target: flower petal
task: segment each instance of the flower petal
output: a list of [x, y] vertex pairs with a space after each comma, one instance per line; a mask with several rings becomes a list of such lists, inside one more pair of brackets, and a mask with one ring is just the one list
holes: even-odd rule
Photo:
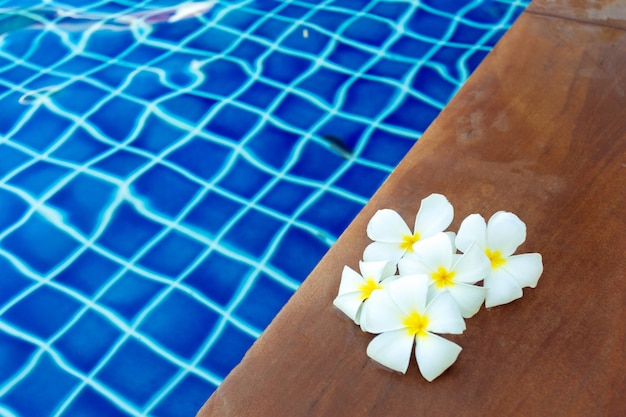
[[440, 194], [432, 194], [421, 201], [420, 208], [416, 216], [415, 225], [414, 229], [420, 236], [423, 239], [444, 231], [451, 224], [454, 214], [453, 207], [446, 197]]
[[420, 313], [424, 313], [426, 307], [429, 278], [425, 275], [409, 275], [403, 276], [396, 279], [388, 285], [387, 290], [392, 301], [405, 316], [410, 314], [415, 311]]
[[398, 261], [398, 268], [400, 275], [428, 274], [432, 273], [434, 271], [426, 265], [418, 258], [411, 255], [403, 258]]
[[427, 331], [439, 333], [460, 334], [465, 330], [466, 326], [456, 303], [452, 298], [450, 294], [446, 292], [442, 292], [436, 296], [429, 304], [426, 309], [426, 314], [428, 321]]
[[482, 287], [461, 283], [457, 283], [456, 285], [448, 287], [448, 291], [458, 306], [461, 314], [464, 318], [469, 318], [473, 316], [477, 313], [484, 301], [488, 290]]
[[358, 325], [359, 323], [358, 317], [359, 309], [363, 303], [360, 292], [353, 292], [339, 295], [334, 299], [333, 304], [345, 314]]
[[451, 269], [454, 250], [453, 246], [448, 236], [444, 233], [438, 233], [431, 237], [417, 242], [413, 246], [413, 252], [412, 256], [416, 257], [433, 271], [437, 270], [439, 267], [443, 267], [447, 269]]
[[424, 378], [430, 382], [440, 375], [455, 362], [462, 348], [458, 345], [437, 335], [429, 333], [425, 336], [417, 338], [415, 354], [419, 369]]
[[507, 212], [501, 211], [494, 214], [490, 219], [487, 226], [487, 247], [493, 251], [498, 250], [504, 258], [513, 254], [519, 245], [520, 245], [526, 240], [526, 226], [515, 214]]
[[367, 262], [380, 261], [389, 261], [395, 263], [405, 254], [405, 250], [401, 248], [399, 243], [377, 242], [371, 242], [365, 249], [363, 256], [363, 260]]
[[404, 329], [383, 333], [375, 337], [369, 344], [367, 348], [367, 355], [375, 361], [391, 369], [399, 372], [406, 373], [409, 365], [411, 353], [415, 337], [411, 335]]
[[499, 268], [492, 271], [489, 276], [485, 278], [484, 285], [487, 289], [485, 305], [488, 308], [508, 303], [523, 296], [523, 292], [520, 286], [508, 272], [502, 268]]
[[367, 301], [367, 306], [362, 310], [360, 319], [363, 323], [363, 329], [368, 332], [373, 333], [380, 333], [397, 330], [401, 329], [405, 327], [403, 321], [404, 315], [395, 303], [390, 298], [387, 287], [386, 289], [373, 292]]
[[403, 236], [414, 234], [410, 230], [406, 223], [396, 211], [389, 209], [383, 209], [376, 212], [367, 225], [367, 234], [370, 239], [374, 241], [387, 242], [402, 242]]
[[476, 242], [479, 247], [484, 250], [486, 246], [487, 238], [487, 226], [483, 217], [478, 214], [471, 214], [462, 221], [455, 239], [455, 246], [462, 252], [466, 252], [469, 248], [472, 242]]
[[461, 256], [453, 267], [455, 274], [454, 281], [472, 284], [484, 279], [489, 273], [491, 269], [491, 264], [489, 259], [481, 248], [476, 244], [470, 244], [470, 245], [466, 252]]
[[348, 266], [344, 266], [341, 279], [338, 293], [339, 295], [356, 292], [360, 292], [360, 288], [365, 282], [362, 276]]
[[369, 262], [361, 261], [359, 264], [360, 269], [362, 274], [365, 278], [369, 277], [373, 278], [376, 282], [380, 282], [383, 279], [389, 277], [395, 274], [396, 267], [394, 263], [387, 261], [375, 261]]
[[508, 258], [506, 263], [502, 266], [515, 280], [521, 287], [528, 287], [535, 288], [543, 271], [542, 256], [537, 253], [531, 253], [512, 256]]

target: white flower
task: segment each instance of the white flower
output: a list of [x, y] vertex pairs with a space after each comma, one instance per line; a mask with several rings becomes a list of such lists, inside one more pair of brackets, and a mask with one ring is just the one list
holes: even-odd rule
[[447, 293], [441, 293], [427, 304], [428, 278], [423, 275], [403, 276], [391, 281], [385, 290], [376, 292], [371, 295], [368, 308], [365, 312], [369, 332], [379, 333], [367, 346], [367, 356], [390, 369], [405, 373], [408, 368], [412, 349], [415, 343], [415, 355], [420, 372], [428, 381], [432, 381], [455, 362], [462, 348], [456, 344], [433, 333], [461, 334], [465, 329], [465, 323], [455, 303]]
[[398, 213], [390, 209], [384, 209], [377, 211], [368, 224], [367, 229], [367, 235], [374, 242], [366, 247], [363, 257], [365, 261], [372, 261], [385, 260], [396, 262], [407, 252], [411, 252], [414, 243], [443, 231], [449, 226], [453, 218], [453, 208], [445, 196], [438, 194], [432, 194], [421, 201], [420, 208], [416, 216], [414, 231], [412, 232]]
[[368, 300], [373, 292], [384, 288], [382, 280], [395, 274], [395, 264], [386, 261], [370, 262], [365, 262], [361, 261], [359, 265], [362, 275], [347, 266], [344, 266], [338, 294], [333, 303], [338, 308], [354, 321], [358, 325], [360, 323], [365, 331], [364, 324], [361, 319], [362, 312]]
[[486, 290], [482, 287], [471, 285], [485, 278], [491, 267], [479, 247], [470, 247], [464, 255], [458, 255], [448, 235], [440, 233], [431, 238], [418, 242], [413, 247], [415, 252], [401, 260], [398, 266], [401, 275], [414, 274], [425, 274], [430, 278], [429, 297], [433, 298], [437, 293], [448, 292], [457, 304], [464, 318], [472, 317], [480, 308], [485, 298]]
[[460, 251], [469, 250], [473, 242], [482, 250], [491, 265], [490, 271], [484, 281], [484, 286], [488, 289], [485, 302], [486, 308], [508, 303], [523, 296], [522, 287], [536, 287], [539, 278], [543, 270], [542, 257], [537, 253], [524, 254], [511, 256], [526, 239], [526, 226], [515, 214], [501, 211], [494, 214], [486, 225], [484, 218], [477, 214], [470, 215], [462, 222], [456, 238], [456, 245]]

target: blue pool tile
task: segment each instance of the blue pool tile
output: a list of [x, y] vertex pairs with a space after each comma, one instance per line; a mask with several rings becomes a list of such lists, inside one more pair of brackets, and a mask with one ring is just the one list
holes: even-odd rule
[[[5, 80], [17, 85], [24, 83], [26, 80], [34, 78], [38, 75], [37, 71], [26, 67], [21, 65], [12, 65], [5, 69], [0, 72], [0, 76]], [[19, 92], [18, 97], [23, 94]]]
[[275, 51], [263, 60], [262, 71], [263, 76], [275, 81], [281, 82], [285, 84], [290, 84], [293, 80], [299, 76], [311, 67], [312, 63], [311, 61], [306, 59], [280, 52]]
[[3, 248], [20, 258], [24, 264], [41, 274], [47, 274], [67, 259], [74, 251], [80, 247], [79, 242], [62, 230], [54, 225], [37, 213], [30, 216], [24, 223], [5, 237], [0, 243]]
[[69, 49], [63, 48], [59, 48], [59, 44], [62, 42], [58, 34], [52, 31], [41, 32], [41, 36], [37, 36], [37, 41], [34, 45], [37, 47], [33, 54], [29, 57], [29, 62], [42, 68], [46, 68], [67, 57], [70, 53]]
[[486, 3], [484, 7], [478, 8], [472, 8], [464, 17], [478, 23], [485, 24], [498, 24], [507, 13], [507, 12], [511, 6], [508, 4], [492, 1]]
[[439, 113], [440, 109], [412, 96], [406, 96], [402, 103], [397, 106], [396, 110], [384, 119], [384, 122], [388, 124], [401, 127], [418, 132], [424, 132], [426, 129]]
[[105, 384], [116, 392], [118, 396], [122, 396], [138, 407], [142, 407], [165, 386], [177, 371], [178, 367], [164, 357], [145, 345], [133, 338], [128, 338], [109, 360], [105, 363], [103, 368], [97, 373], [95, 378], [100, 382]]
[[91, 249], [87, 249], [78, 256], [70, 265], [65, 268], [55, 277], [55, 281], [80, 292], [88, 296], [92, 296], [99, 289], [107, 283], [122, 267], [120, 264], [116, 263], [103, 255]]
[[7, 259], [4, 257], [0, 257], [0, 271], [2, 271], [2, 279], [0, 279], [0, 309], [2, 309], [6, 304], [11, 302], [12, 298], [19, 294], [29, 286], [35, 285], [34, 281], [27, 278]]
[[[61, 62], [57, 62], [55, 66], [55, 71], [61, 72], [79, 74], [93, 71], [102, 66], [102, 61], [78, 55], [74, 55], [69, 57]], [[53, 85], [56, 83], [50, 82], [46, 85]]]
[[[362, 204], [353, 201], [332, 193], [326, 193], [321, 196], [299, 216], [299, 220], [318, 226], [320, 229], [325, 230], [333, 234], [339, 231], [343, 231], [362, 208]], [[379, 183], [382, 178], [378, 177]]]
[[274, 115], [291, 126], [306, 131], [310, 130], [326, 113], [319, 103], [315, 103], [314, 98], [307, 99], [295, 94], [287, 94], [282, 100], [280, 104], [274, 111]]
[[109, 400], [102, 394], [89, 386], [88, 386], [86, 386], [81, 389], [79, 394], [72, 400], [70, 404], [61, 415], [63, 417], [86, 416], [92, 417], [124, 417], [128, 416], [128, 413]]
[[[143, 65], [151, 62], [160, 58], [163, 54], [167, 53], [167, 49], [160, 47], [148, 44], [144, 44], [139, 47], [128, 48], [124, 56], [124, 61], [138, 65]], [[133, 43], [128, 44], [133, 46]]]
[[187, 42], [187, 46], [202, 51], [217, 53], [220, 53], [227, 49], [239, 41], [240, 37], [227, 31], [218, 27], [212, 27], [201, 32], [195, 37]]
[[180, 416], [181, 410], [192, 410], [192, 413], [200, 409], [210, 394], [214, 391], [216, 387], [202, 378], [190, 373], [185, 376], [182, 380], [172, 387], [170, 391], [159, 404], [151, 413], [151, 415], [163, 417], [175, 417]]
[[450, 38], [450, 42], [461, 44], [465, 44], [471, 46], [477, 43], [486, 35], [484, 29], [472, 26], [459, 22], [457, 27], [454, 32], [453, 36]]
[[377, 82], [364, 79], [358, 79], [348, 88], [342, 110], [354, 114], [370, 118], [374, 118], [388, 108], [389, 104], [402, 92], [398, 88], [382, 82]]
[[488, 53], [487, 51], [475, 50], [477, 51], [473, 51], [469, 57], [465, 62], [465, 66], [468, 72], [473, 72], [483, 60], [484, 60]]
[[315, 131], [320, 138], [328, 141], [331, 137], [339, 138], [349, 151], [353, 150], [364, 133], [365, 129], [369, 127], [366, 123], [360, 121], [356, 121], [340, 116], [333, 116]]
[[[375, 4], [371, 11], [372, 14], [389, 19], [390, 23], [394, 23], [398, 21], [405, 16], [411, 6], [408, 2], [381, 2]], [[457, 0], [452, 0], [455, 2]]]
[[298, 161], [290, 170], [290, 174], [298, 177], [307, 178], [323, 182], [325, 181], [343, 164], [344, 160], [340, 155], [328, 148], [311, 141], [306, 144], [301, 153]]
[[353, 15], [348, 11], [328, 10], [321, 8], [323, 9], [316, 10], [315, 13], [307, 18], [307, 22], [311, 24], [317, 25], [331, 32], [336, 32], [339, 27], [344, 23], [344, 21], [351, 17]]
[[215, 116], [205, 127], [208, 132], [216, 134], [223, 138], [237, 142], [244, 138], [256, 125], [260, 121], [260, 117], [256, 114], [244, 108], [237, 106], [228, 104], [221, 107]]
[[423, 4], [428, 6], [433, 9], [446, 13], [450, 13], [455, 14], [459, 12], [462, 8], [466, 7], [466, 4], [462, 2], [458, 2], [457, 0], [420, 0]]
[[64, 142], [51, 153], [51, 157], [80, 164], [86, 163], [98, 157], [111, 149], [110, 145], [96, 139], [84, 129], [80, 127], [75, 127], [72, 132]]
[[199, 138], [195, 138], [187, 142], [168, 155], [166, 159], [176, 164], [182, 170], [186, 170], [203, 179], [208, 180], [212, 178], [221, 171], [228, 160], [233, 150], [231, 148], [215, 142]]
[[229, 323], [227, 323], [220, 333], [218, 339], [200, 362], [200, 366], [217, 375], [223, 378], [239, 363], [248, 349], [254, 343], [255, 338], [246, 333]]
[[257, 108], [266, 109], [270, 106], [281, 92], [278, 88], [262, 82], [255, 82], [246, 89], [244, 93], [238, 96], [237, 100], [251, 105]]
[[139, 251], [160, 232], [163, 226], [139, 214], [134, 207], [126, 203], [122, 203], [108, 220], [105, 232], [97, 239], [97, 243], [101, 245], [114, 253], [126, 258], [131, 258]]
[[205, 78], [204, 82], [198, 87], [199, 90], [219, 96], [226, 97], [234, 93], [238, 90], [242, 88], [249, 78], [249, 77], [240, 63], [229, 60], [219, 60], [209, 62], [201, 67], [201, 71]]
[[375, 19], [367, 17], [359, 17], [359, 18], [351, 22], [343, 31], [342, 35], [357, 42], [377, 47], [381, 47], [394, 33], [392, 26]]
[[281, 43], [282, 46], [286, 47], [298, 52], [311, 54], [311, 58], [313, 59], [320, 54], [331, 45], [331, 38], [327, 35], [312, 27], [304, 26], [301, 30], [295, 30], [288, 35]]
[[96, 54], [101, 57], [104, 61], [108, 61], [108, 58], [112, 58], [117, 56], [131, 46], [136, 44], [131, 31], [122, 31], [114, 32], [103, 30], [99, 31], [94, 31], [90, 34], [89, 39], [85, 46], [86, 51]]
[[129, 71], [127, 67], [123, 66], [113, 63], [107, 63], [107, 65], [96, 71], [91, 74], [91, 77], [95, 80], [103, 83], [110, 87], [116, 88], [126, 81], [129, 76]]
[[278, 15], [296, 19], [300, 18], [304, 16], [310, 12], [310, 8], [292, 4], [288, 4], [286, 7], [282, 7], [276, 14]]
[[358, 72], [361, 71], [365, 64], [372, 59], [372, 54], [343, 42], [337, 42], [333, 51], [328, 57], [328, 61], [336, 64], [350, 71]]
[[178, 276], [181, 272], [185, 270], [192, 261], [204, 250], [205, 246], [199, 242], [177, 231], [171, 231], [160, 239], [145, 255], [140, 258], [138, 262], [141, 266], [173, 278]]
[[294, 148], [300, 140], [301, 136], [279, 128], [270, 123], [265, 123], [261, 129], [255, 133], [252, 137], [246, 144], [246, 149], [252, 153], [256, 158], [269, 166], [279, 170], [284, 166]]
[[402, 80], [408, 72], [414, 69], [414, 65], [410, 63], [397, 60], [390, 58], [381, 58], [370, 68], [366, 72], [366, 74], [380, 77], [384, 77], [388, 79], [393, 79]]
[[212, 251], [198, 266], [185, 277], [184, 283], [192, 287], [197, 290], [210, 300], [224, 307], [228, 305], [236, 295], [239, 288], [250, 273], [251, 267], [239, 261], [215, 251]]
[[201, 185], [191, 180], [175, 170], [161, 164], [157, 164], [144, 172], [133, 182], [131, 188], [136, 195], [140, 198], [154, 211], [171, 218], [174, 218], [180, 214], [200, 189]]
[[317, 69], [303, 80], [297, 85], [298, 88], [304, 90], [308, 93], [316, 95], [323, 100], [329, 105], [333, 105], [336, 101], [339, 89], [352, 77], [348, 74], [321, 67]]
[[452, 19], [431, 13], [423, 9], [417, 9], [411, 16], [406, 25], [407, 29], [408, 29], [419, 35], [436, 40], [443, 38], [447, 32], [452, 23]]
[[226, 234], [223, 239], [224, 243], [232, 247], [238, 252], [242, 252], [257, 258], [262, 256], [266, 251], [270, 243], [273, 239], [284, 223], [268, 215], [256, 210], [248, 210], [242, 217], [238, 219], [236, 225], [230, 230]]
[[161, 24], [157, 23], [152, 25], [152, 30], [148, 36], [154, 40], [163, 40], [168, 43], [172, 43], [177, 44], [184, 43], [185, 39], [198, 32], [202, 29], [203, 22], [198, 19], [186, 19], [188, 20], [171, 21], [166, 24]]
[[70, 391], [79, 384], [81, 380], [65, 371], [49, 354], [44, 353], [38, 360], [33, 369], [29, 372], [7, 393], [3, 395], [2, 402], [21, 416], [42, 416], [49, 415], [62, 404]]
[[212, 237], [219, 233], [226, 223], [242, 208], [242, 204], [224, 195], [214, 192], [208, 192], [193, 208], [183, 220], [184, 225]]
[[5, 332], [0, 332], [0, 382], [8, 381], [11, 377], [15, 375], [24, 367], [25, 367], [28, 361], [37, 350], [36, 346], [17, 336], [15, 336]]
[[154, 154], [158, 154], [164, 149], [179, 142], [181, 138], [188, 134], [188, 130], [172, 124], [158, 116], [153, 114], [149, 114], [144, 123], [137, 129], [135, 138], [131, 143], [132, 147], [148, 151]]
[[293, 293], [293, 291], [277, 282], [265, 274], [261, 273], [256, 279], [241, 302], [234, 311], [234, 315], [259, 329], [263, 329], [267, 326], [282, 307], [286, 303]]
[[308, 274], [327, 251], [330, 247], [323, 240], [307, 231], [294, 227], [290, 227], [285, 236], [276, 250], [270, 261], [271, 265], [283, 272], [288, 276], [300, 282], [304, 280]]
[[245, 10], [238, 9], [234, 9], [229, 13], [225, 14], [219, 21], [219, 25], [222, 27], [226, 27], [232, 30], [237, 31], [248, 31], [251, 26], [259, 19], [259, 15], [256, 13], [252, 13]]
[[109, 139], [119, 142], [124, 142], [134, 131], [138, 121], [145, 111], [146, 107], [126, 99], [118, 97], [110, 97], [87, 119]]
[[335, 183], [336, 186], [360, 195], [366, 198], [370, 198], [375, 190], [380, 186], [390, 173], [377, 169], [353, 163]]
[[314, 190], [314, 188], [296, 183], [288, 180], [283, 180], [274, 185], [270, 191], [260, 200], [260, 204], [269, 208], [285, 214], [289, 216], [293, 214], [306, 200], [311, 195]]
[[[63, 136], [65, 132], [69, 129], [72, 124], [70, 120], [63, 118], [44, 107], [40, 107], [30, 116], [32, 123], [26, 123], [12, 136], [12, 140], [20, 143], [35, 151], [42, 152], [50, 147]], [[46, 129], [41, 129], [40, 126], [46, 126]]]
[[404, 156], [415, 143], [418, 134], [410, 137], [398, 135], [381, 129], [375, 129], [368, 138], [367, 143], [360, 156], [365, 159], [376, 162], [382, 163], [388, 166], [395, 166]]
[[257, 36], [266, 39], [264, 40], [275, 41], [286, 32], [292, 28], [292, 23], [272, 18], [268, 18], [267, 14], [264, 20], [252, 33]]
[[[228, 52], [228, 56], [237, 60], [241, 68], [249, 67], [247, 71], [256, 71], [257, 61], [259, 57], [267, 52], [267, 47], [261, 43], [246, 39], [242, 39], [235, 48]], [[259, 17], [256, 15], [255, 19]], [[230, 14], [234, 16], [234, 13]]]
[[71, 296], [64, 293], [59, 290], [44, 285], [37, 288], [21, 298], [21, 299], [4, 313], [3, 320], [12, 324], [16, 327], [33, 335], [44, 340], [48, 339], [64, 327], [67, 323], [81, 307], [81, 303]]
[[445, 103], [449, 101], [456, 90], [457, 84], [452, 83], [445, 79], [443, 77], [439, 72], [430, 67], [422, 66], [413, 79], [412, 86], [415, 90], [419, 91], [441, 103]]
[[440, 46], [433, 55], [431, 59], [432, 62], [441, 64], [452, 77], [459, 79], [461, 75], [457, 67], [462, 59], [468, 52], [467, 48], [447, 46]]
[[389, 48], [389, 52], [400, 56], [417, 58], [422, 57], [430, 51], [433, 50], [437, 50], [438, 45], [423, 39], [419, 39], [409, 36], [403, 36], [394, 41], [392, 45]]
[[0, 176], [5, 177], [11, 174], [13, 171], [26, 163], [31, 161], [31, 157], [25, 153], [8, 145], [0, 146]]
[[65, 176], [71, 173], [70, 169], [63, 167], [59, 165], [43, 161], [39, 161], [22, 170], [10, 179], [8, 183], [27, 191], [31, 196], [39, 197], [49, 190], [60, 180]]
[[126, 179], [131, 174], [143, 167], [149, 161], [147, 158], [136, 153], [124, 150], [119, 150], [114, 153], [110, 154], [93, 165], [94, 168], [98, 170], [112, 175], [121, 179]]
[[[170, 88], [162, 84], [160, 75], [152, 71], [146, 70], [133, 74], [132, 78], [127, 76], [124, 89], [124, 93], [129, 96], [134, 97], [140, 100], [153, 101], [158, 99], [167, 94], [173, 92]], [[130, 106], [139, 106], [141, 109], [134, 109], [130, 108], [131, 112], [131, 116], [139, 114], [145, 109], [145, 105], [138, 104], [134, 103], [128, 104], [121, 102], [122, 106], [118, 114], [122, 115], [125, 113], [124, 108]], [[118, 100], [124, 101], [127, 99], [117, 98], [113, 100], [113, 104]]]
[[273, 177], [242, 157], [239, 157], [231, 167], [228, 173], [219, 181], [219, 186], [239, 196], [250, 199], [254, 197]]
[[109, 204], [113, 199], [117, 190], [115, 186], [98, 178], [85, 174], [79, 174], [69, 181], [48, 200], [49, 205], [59, 208], [65, 219], [71, 226], [78, 228], [85, 236], [91, 235], [100, 223], [103, 212], [107, 209]]
[[[4, 113], [2, 118], [0, 116], [0, 134], [7, 135], [22, 118], [28, 108], [25, 106], [17, 106], [16, 104], [24, 93], [13, 92], [12, 93], [0, 95], [0, 108], [2, 108]], [[4, 72], [0, 72], [0, 77], [5, 78]]]
[[159, 107], [172, 116], [181, 119], [185, 123], [190, 123], [194, 125], [198, 124], [201, 120], [218, 101], [190, 94], [181, 94], [159, 102]]
[[5, 189], [0, 189], [0, 230], [5, 230], [18, 221], [26, 212], [29, 208], [29, 205], [19, 196]]
[[87, 374], [94, 370], [109, 350], [122, 335], [123, 330], [115, 326], [107, 319], [92, 310], [87, 310], [73, 325], [54, 342], [53, 346], [62, 356], [66, 361], [81, 372]]
[[54, 102], [65, 111], [75, 114], [83, 114], [88, 112], [98, 103], [109, 95], [108, 91], [92, 83], [83, 81], [75, 81], [56, 92], [51, 96]]
[[219, 314], [190, 296], [178, 290], [174, 290], [158, 303], [148, 314], [139, 326], [138, 331], [146, 335], [157, 342], [162, 348], [182, 358], [191, 359], [203, 344], [220, 318]]
[[162, 291], [167, 287], [164, 284], [133, 272], [128, 271], [114, 281], [102, 296], [98, 299], [98, 303], [104, 306], [125, 319], [128, 323], [132, 322], [141, 311], [147, 305]]

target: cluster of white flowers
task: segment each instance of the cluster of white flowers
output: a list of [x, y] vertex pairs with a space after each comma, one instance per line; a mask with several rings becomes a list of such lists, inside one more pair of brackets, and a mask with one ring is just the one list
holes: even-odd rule
[[[388, 368], [404, 373], [408, 368], [413, 345], [420, 373], [431, 382], [455, 362], [461, 350], [461, 346], [435, 334], [460, 334], [466, 329], [464, 320], [476, 314], [484, 302], [486, 307], [501, 305], [522, 297], [522, 287], [535, 287], [543, 270], [542, 258], [539, 253], [512, 255], [526, 239], [526, 226], [515, 214], [501, 211], [494, 214], [487, 223], [481, 215], [473, 214], [464, 219], [457, 233], [443, 232], [453, 220], [453, 207], [444, 195], [433, 194], [421, 201], [413, 233], [397, 212], [389, 209], [378, 210], [367, 225], [367, 235], [374, 242], [366, 247], [360, 266], [360, 274], [346, 265], [343, 271], [338, 295], [333, 303], [366, 332], [377, 334], [367, 347], [367, 356]], [[483, 286], [474, 285], [482, 280]]]

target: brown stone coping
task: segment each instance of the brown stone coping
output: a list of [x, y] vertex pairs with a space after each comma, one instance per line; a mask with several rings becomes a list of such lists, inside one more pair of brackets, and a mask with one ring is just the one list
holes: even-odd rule
[[[200, 411], [198, 416], [564, 416], [626, 416], [626, 30], [529, 12], [523, 14], [327, 254], [280, 313]], [[368, 241], [365, 226], [377, 208], [394, 208], [411, 224], [421, 199], [434, 192], [446, 194], [456, 210], [451, 230], [457, 230], [461, 220], [472, 212], [488, 217], [499, 209], [515, 212], [528, 224], [528, 239], [519, 252], [541, 252], [545, 269], [538, 286], [513, 303], [480, 312], [468, 321], [465, 334], [450, 337], [465, 348], [455, 364], [431, 384], [420, 377], [413, 359], [406, 375], [390, 372], [368, 359], [364, 350], [373, 336], [363, 332], [333, 306], [344, 264], [356, 268]]]

